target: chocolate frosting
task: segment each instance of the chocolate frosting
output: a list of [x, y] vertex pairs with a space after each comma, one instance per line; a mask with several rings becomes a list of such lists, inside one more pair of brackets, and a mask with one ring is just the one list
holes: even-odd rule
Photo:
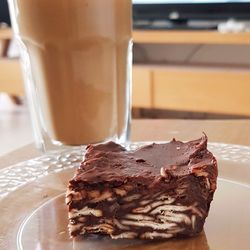
[[190, 141], [185, 143], [174, 139], [170, 142], [161, 144], [154, 143], [140, 148], [134, 151], [128, 151], [120, 145], [113, 142], [109, 142], [105, 144], [95, 145], [88, 145], [84, 161], [83, 161], [71, 183], [81, 182], [88, 183], [120, 182], [124, 182], [127, 180], [136, 180], [136, 182], [148, 183], [158, 181], [164, 178], [183, 176], [195, 173], [195, 169], [209, 168], [209, 166], [214, 166], [216, 161], [212, 154], [207, 149], [207, 136], [204, 134], [199, 140]]

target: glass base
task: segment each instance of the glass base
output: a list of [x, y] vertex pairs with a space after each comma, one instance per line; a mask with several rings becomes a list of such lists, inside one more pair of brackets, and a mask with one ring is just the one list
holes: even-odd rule
[[[60, 152], [64, 150], [72, 150], [81, 148], [85, 148], [88, 144], [76, 145], [67, 145], [59, 141], [53, 140], [46, 135], [43, 135], [41, 140], [35, 142], [37, 148], [43, 152], [43, 153], [54, 152]], [[121, 144], [125, 146], [129, 144], [130, 143], [129, 138], [129, 130], [128, 128], [125, 134], [124, 132], [120, 138], [117, 137], [117, 136], [109, 138], [107, 140], [95, 143], [91, 143], [95, 145], [97, 144], [104, 143], [111, 141]]]

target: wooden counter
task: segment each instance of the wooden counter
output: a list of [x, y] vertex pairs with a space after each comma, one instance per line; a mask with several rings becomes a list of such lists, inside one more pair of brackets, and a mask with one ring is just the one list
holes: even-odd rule
[[[179, 44], [195, 44], [199, 43], [206, 44], [250, 44], [250, 32], [228, 33], [224, 34], [216, 31], [167, 31], [165, 30], [161, 31], [133, 30], [133, 39], [135, 43], [155, 43], [164, 44], [168, 43]], [[3, 28], [5, 29], [0, 29], [0, 39], [11, 39], [13, 35], [12, 30], [8, 28]]]
[[240, 45], [244, 44], [245, 45], [250, 44], [250, 32], [228, 33], [223, 34], [217, 31], [146, 31], [142, 30], [138, 31], [136, 29], [133, 33], [133, 38], [135, 43], [143, 43], [174, 44], [227, 44], [236, 45], [236, 44]]

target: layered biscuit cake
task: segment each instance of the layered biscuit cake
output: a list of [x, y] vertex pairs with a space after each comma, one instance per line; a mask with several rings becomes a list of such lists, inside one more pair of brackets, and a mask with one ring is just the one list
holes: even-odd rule
[[217, 169], [217, 162], [212, 153], [207, 150], [207, 138], [204, 134], [203, 138], [185, 143], [174, 139], [168, 143], [158, 144], [154, 143], [140, 148], [134, 151], [128, 151], [123, 147], [113, 142], [97, 145], [89, 145], [84, 160], [69, 183], [66, 195], [66, 201], [69, 211], [69, 229], [71, 236], [99, 233], [109, 235], [114, 239], [122, 238], [159, 239], [180, 236], [193, 236], [198, 234], [202, 231], [205, 220], [208, 214], [213, 195], [216, 189]]

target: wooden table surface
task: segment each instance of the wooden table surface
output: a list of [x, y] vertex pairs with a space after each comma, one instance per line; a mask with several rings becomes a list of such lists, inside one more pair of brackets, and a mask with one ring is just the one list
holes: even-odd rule
[[[250, 147], [250, 120], [133, 120], [131, 130], [131, 141], [159, 141], [170, 140], [174, 137], [180, 140], [190, 140], [198, 138], [205, 132], [208, 136], [210, 142], [217, 142], [234, 144], [249, 145]], [[33, 158], [42, 154], [32, 144], [21, 148], [7, 155], [0, 157], [0, 169], [10, 165]]]

